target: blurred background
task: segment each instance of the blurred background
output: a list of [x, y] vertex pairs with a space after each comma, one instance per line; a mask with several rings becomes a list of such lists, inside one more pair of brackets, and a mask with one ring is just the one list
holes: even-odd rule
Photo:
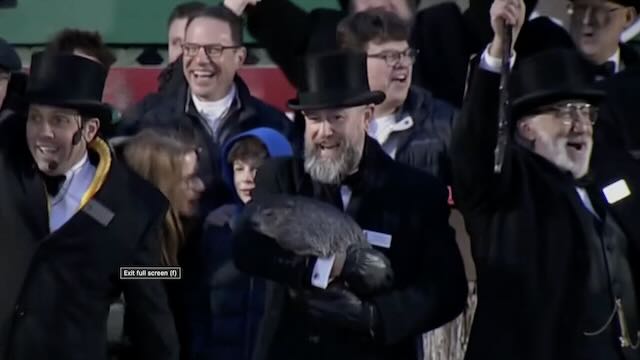
[[[133, 66], [140, 65], [140, 55], [146, 50], [146, 56], [142, 59], [145, 65], [165, 66], [166, 58], [166, 23], [168, 15], [173, 7], [182, 0], [0, 0], [0, 36], [17, 46], [22, 59], [27, 66], [31, 52], [47, 41], [51, 35], [65, 27], [71, 27], [99, 31], [107, 43], [113, 47], [118, 58], [117, 66]], [[561, 22], [566, 20], [566, 0], [540, 0], [537, 11], [542, 15], [550, 16]], [[318, 7], [338, 8], [338, 0], [293, 0], [300, 6], [308, 9]], [[253, 39], [247, 35], [247, 41], [255, 56], [254, 60], [260, 64], [269, 64], [269, 59], [257, 48]], [[448, 0], [422, 0], [420, 7], [426, 7]], [[454, 0], [463, 9], [468, 6], [468, 0]], [[633, 40], [638, 40], [638, 28]], [[212, 0], [212, 5], [220, 1]], [[149, 56], [156, 53], [160, 56]]]
[[[121, 111], [157, 88], [157, 75], [167, 64], [167, 19], [172, 9], [184, 0], [0, 0], [0, 36], [15, 46], [25, 67], [29, 66], [31, 53], [40, 50], [53, 35], [64, 28], [75, 28], [100, 32], [104, 40], [113, 50], [117, 59], [109, 75], [104, 99]], [[247, 65], [240, 73], [249, 85], [254, 95], [286, 111], [285, 101], [295, 93], [286, 79], [252, 37], [247, 33], [245, 38], [249, 53]], [[536, 14], [553, 17], [559, 24], [567, 20], [567, 0], [539, 0]], [[291, 0], [302, 8], [309, 9], [320, 7], [339, 8], [338, 0]], [[426, 7], [447, 1], [455, 1], [463, 11], [468, 7], [469, 0], [421, 0], [420, 7]], [[640, 21], [625, 36], [630, 43], [640, 47]], [[208, 0], [213, 6], [222, 0]]]

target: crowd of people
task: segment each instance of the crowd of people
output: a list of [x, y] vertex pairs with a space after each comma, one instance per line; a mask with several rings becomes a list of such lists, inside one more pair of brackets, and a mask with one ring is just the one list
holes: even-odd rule
[[[219, 5], [191, 2], [177, 5], [167, 23], [169, 63], [158, 79], [158, 89], [121, 114], [102, 100], [106, 78], [116, 59], [98, 33], [68, 28], [54, 35], [43, 51], [32, 53], [28, 75], [8, 41], [0, 40], [0, 360], [64, 359], [393, 360], [461, 360], [510, 359], [537, 360], [640, 360], [640, 143], [640, 52], [620, 40], [622, 33], [638, 20], [640, 0], [568, 0], [569, 23], [566, 29], [547, 17], [532, 17], [537, 0], [472, 0], [464, 13], [453, 1], [422, 8], [417, 0], [342, 0], [338, 10], [320, 8], [307, 12], [288, 0], [225, 0]], [[305, 226], [289, 223], [277, 233], [296, 238], [345, 241], [351, 234], [318, 218], [318, 213], [292, 214], [272, 200], [278, 197], [314, 199], [333, 207], [357, 223], [370, 247], [350, 247], [324, 256], [285, 247], [282, 240], [260, 231], [255, 221], [240, 221], [252, 204], [275, 227], [283, 216], [306, 216]], [[248, 56], [243, 37], [245, 26], [298, 91], [288, 103], [293, 119], [253, 95], [238, 73]], [[181, 267], [180, 279], [123, 278], [123, 268]], [[114, 317], [113, 304], [123, 304], [122, 327], [114, 341], [107, 325]], [[456, 239], [462, 233], [468, 238], [469, 257]], [[371, 280], [382, 273], [390, 281], [376, 287]], [[453, 214], [461, 214], [465, 224], [452, 224]]]

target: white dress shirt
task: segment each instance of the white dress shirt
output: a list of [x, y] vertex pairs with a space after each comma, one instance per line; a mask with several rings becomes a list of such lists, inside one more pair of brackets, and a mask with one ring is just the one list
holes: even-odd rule
[[[326, 289], [328, 285], [330, 280], [330, 275], [334, 264], [335, 258], [335, 254], [327, 257], [322, 258], [318, 258], [314, 266], [311, 279], [312, 285], [319, 288]], [[342, 198], [343, 210], [346, 211], [350, 202], [352, 194], [352, 191], [350, 187], [346, 185], [342, 185], [340, 188], [341, 198]]]
[[206, 101], [198, 99], [195, 95], [191, 96], [193, 102], [196, 109], [201, 116], [205, 118], [210, 129], [214, 134], [217, 132], [217, 128], [219, 121], [228, 111], [235, 98], [237, 90], [235, 85], [233, 85], [227, 95], [221, 99], [214, 101]]
[[[479, 67], [485, 70], [496, 73], [500, 73], [502, 65], [502, 59], [494, 57], [490, 55], [489, 50], [490, 45], [485, 48], [485, 49], [481, 56]], [[516, 54], [514, 50], [511, 55], [510, 62], [510, 67], [513, 68], [516, 58]]]
[[66, 178], [59, 191], [54, 197], [49, 196], [50, 209], [49, 214], [49, 219], [50, 231], [53, 232], [57, 230], [73, 217], [73, 216], [79, 209], [83, 195], [86, 193], [94, 179], [96, 172], [96, 168], [88, 159], [87, 152], [82, 159], [68, 171], [64, 174]]

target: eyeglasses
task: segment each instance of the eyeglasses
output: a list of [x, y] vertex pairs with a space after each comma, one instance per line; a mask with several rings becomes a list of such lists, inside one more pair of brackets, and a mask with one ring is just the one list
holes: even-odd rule
[[567, 7], [567, 12], [569, 16], [574, 16], [580, 19], [584, 19], [587, 12], [590, 16], [590, 19], [595, 21], [597, 24], [602, 25], [608, 24], [611, 18], [611, 14], [617, 11], [622, 9], [626, 9], [626, 7], [616, 7], [612, 8], [602, 5], [597, 5], [577, 4], [570, 3]]
[[595, 125], [598, 113], [598, 107], [585, 103], [565, 103], [563, 104], [559, 104], [542, 107], [536, 112], [537, 114], [552, 113], [557, 118], [566, 126], [572, 126], [576, 123], [578, 123]]
[[384, 60], [388, 66], [393, 66], [397, 64], [404, 58], [409, 59], [411, 64], [415, 62], [417, 54], [420, 52], [416, 49], [410, 48], [404, 51], [385, 51], [375, 54], [370, 54], [366, 56], [370, 58], [375, 58]]
[[217, 44], [204, 44], [204, 45], [192, 43], [183, 43], [182, 48], [184, 55], [191, 57], [196, 56], [202, 48], [207, 56], [211, 58], [216, 58], [220, 57], [225, 50], [232, 49], [236, 49], [242, 47], [239, 45], [229, 46], [225, 46]]

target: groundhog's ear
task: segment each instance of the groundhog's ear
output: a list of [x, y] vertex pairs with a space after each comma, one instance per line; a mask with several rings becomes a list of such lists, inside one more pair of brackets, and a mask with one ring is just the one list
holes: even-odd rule
[[270, 216], [274, 214], [274, 210], [271, 208], [265, 208], [261, 209], [261, 215], [266, 216]]

